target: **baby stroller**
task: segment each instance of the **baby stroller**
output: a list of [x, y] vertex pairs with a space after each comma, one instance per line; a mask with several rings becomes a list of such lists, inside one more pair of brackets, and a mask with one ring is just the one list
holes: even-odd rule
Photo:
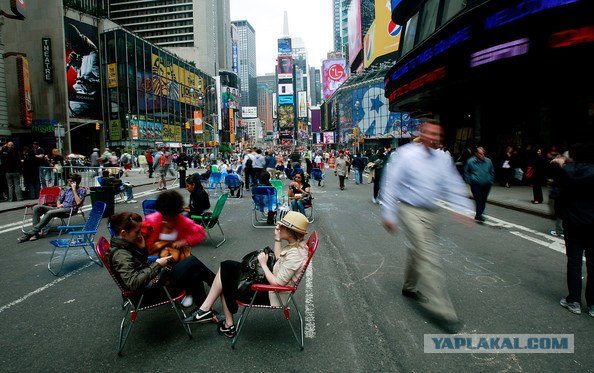
[[311, 174], [311, 178], [313, 181], [317, 181], [318, 185], [318, 186], [323, 187], [325, 184], [323, 171], [319, 168], [312, 168]]

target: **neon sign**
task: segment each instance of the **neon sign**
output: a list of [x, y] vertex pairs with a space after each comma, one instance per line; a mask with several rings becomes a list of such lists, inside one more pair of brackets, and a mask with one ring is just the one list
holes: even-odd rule
[[470, 37], [470, 27], [467, 26], [454, 33], [448, 37], [441, 40], [432, 46], [428, 48], [414, 57], [391, 74], [391, 80], [395, 80], [404, 74], [415, 69], [418, 66], [458, 44], [469, 39]]
[[428, 84], [442, 79], [446, 77], [446, 70], [444, 66], [442, 66], [414, 80], [409, 83], [403, 85], [394, 91], [389, 95], [389, 100], [392, 101], [401, 96], [405, 94], [415, 90]]
[[578, 29], [566, 30], [552, 34], [549, 40], [549, 44], [551, 48], [558, 48], [578, 44], [590, 42], [594, 42], [594, 26], [588, 26]]
[[526, 0], [510, 8], [504, 9], [486, 18], [484, 25], [485, 29], [488, 30], [513, 22], [530, 15], [543, 11], [572, 3], [578, 2], [580, 0]]
[[499, 60], [524, 54], [528, 52], [529, 46], [529, 38], [523, 38], [495, 46], [471, 54], [470, 67], [474, 67], [478, 66]]

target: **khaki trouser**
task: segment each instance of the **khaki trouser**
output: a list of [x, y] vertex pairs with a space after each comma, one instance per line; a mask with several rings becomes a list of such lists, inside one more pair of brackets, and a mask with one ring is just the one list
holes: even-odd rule
[[413, 291], [419, 291], [428, 298], [428, 302], [420, 302], [420, 305], [432, 314], [446, 321], [458, 321], [457, 316], [447, 290], [445, 274], [444, 274], [437, 242], [436, 224], [438, 219], [436, 210], [424, 209], [401, 203], [399, 209], [399, 219], [412, 246], [409, 253], [404, 285], [402, 290]]

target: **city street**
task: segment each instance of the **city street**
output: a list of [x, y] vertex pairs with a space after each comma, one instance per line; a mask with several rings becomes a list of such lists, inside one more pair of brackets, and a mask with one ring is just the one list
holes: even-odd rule
[[[62, 276], [56, 278], [45, 268], [51, 252], [50, 237], [17, 245], [23, 210], [0, 212], [0, 230], [4, 244], [0, 260], [3, 280], [0, 289], [0, 321], [4, 333], [0, 350], [0, 363], [4, 372], [244, 372], [435, 372], [454, 371], [487, 372], [594, 372], [594, 319], [585, 312], [576, 316], [559, 306], [559, 300], [566, 295], [564, 242], [547, 234], [555, 226], [553, 221], [537, 215], [488, 204], [486, 225], [469, 224], [453, 219], [447, 207], [441, 211], [442, 222], [440, 234], [441, 254], [451, 297], [464, 324], [461, 334], [574, 334], [575, 352], [571, 354], [424, 354], [423, 336], [444, 333], [420, 314], [413, 301], [401, 295], [408, 243], [401, 231], [392, 236], [383, 229], [378, 205], [372, 204], [372, 184], [355, 185], [351, 176], [344, 191], [339, 190], [337, 178], [327, 171], [325, 188], [313, 186], [315, 220], [308, 232], [318, 231], [320, 243], [312, 262], [311, 271], [298, 290], [298, 298], [306, 325], [305, 349], [300, 352], [282, 315], [260, 310], [253, 311], [234, 350], [229, 339], [217, 334], [215, 325], [192, 324], [193, 338], [189, 340], [172, 310], [166, 307], [141, 313], [120, 358], [115, 351], [121, 312], [121, 299], [119, 291], [105, 269], [92, 263], [79, 252], [69, 253]], [[239, 260], [248, 252], [274, 243], [273, 229], [254, 229], [250, 221], [252, 213], [251, 193], [247, 190], [242, 199], [229, 198], [220, 218], [228, 241], [217, 249], [209, 240], [193, 249], [193, 253], [215, 272], [221, 260]], [[116, 211], [132, 210], [142, 214], [141, 200], [156, 196], [155, 186], [135, 184], [136, 204], [116, 204]], [[104, 219], [100, 227], [101, 235], [109, 237]], [[216, 241], [221, 232], [212, 229]], [[216, 204], [216, 197], [211, 194], [211, 205]]]

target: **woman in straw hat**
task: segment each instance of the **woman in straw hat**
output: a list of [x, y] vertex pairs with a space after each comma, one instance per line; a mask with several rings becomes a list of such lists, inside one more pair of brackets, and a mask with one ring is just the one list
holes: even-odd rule
[[[264, 271], [267, 283], [274, 285], [289, 286], [294, 285], [308, 257], [308, 250], [302, 243], [308, 227], [308, 220], [303, 214], [290, 210], [280, 221], [275, 228], [274, 253], [277, 259], [271, 272], [267, 266], [268, 255], [264, 253], [258, 254], [258, 260]], [[239, 274], [241, 263], [236, 261], [227, 260], [222, 262], [206, 299], [202, 304], [191, 312], [184, 322], [189, 323], [207, 323], [216, 317], [212, 308], [218, 297], [220, 298], [225, 318], [218, 325], [218, 332], [232, 339], [236, 333], [233, 316], [239, 308], [236, 303], [237, 299], [248, 303], [254, 293], [246, 297], [238, 292]], [[261, 304], [268, 304], [278, 306], [278, 299], [274, 293], [269, 292], [269, 294], [261, 293], [255, 303]], [[287, 300], [289, 294], [284, 294], [283, 301]], [[281, 246], [282, 240], [287, 241], [287, 245]]]

